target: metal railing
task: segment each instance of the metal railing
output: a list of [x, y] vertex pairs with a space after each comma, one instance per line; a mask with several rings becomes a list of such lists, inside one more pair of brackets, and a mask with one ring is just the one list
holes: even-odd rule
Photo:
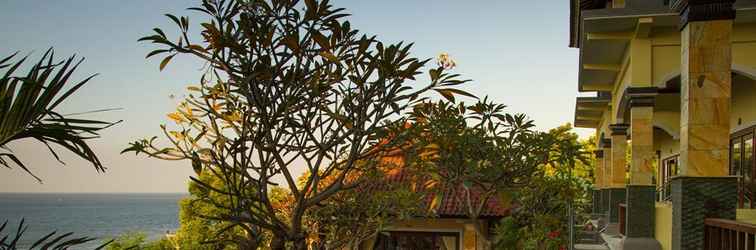
[[711, 250], [725, 250], [756, 249], [756, 225], [731, 220], [721, 219], [714, 219], [710, 218], [705, 220], [704, 243], [704, 249]]
[[669, 182], [667, 182], [658, 187], [656, 191], [657, 197], [657, 201], [660, 202], [670, 202], [671, 200], [671, 186]]

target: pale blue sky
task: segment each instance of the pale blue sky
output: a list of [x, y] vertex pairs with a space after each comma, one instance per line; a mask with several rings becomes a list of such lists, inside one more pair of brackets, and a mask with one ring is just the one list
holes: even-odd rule
[[[66, 166], [60, 167], [41, 144], [30, 141], [12, 144], [12, 149], [46, 182], [39, 184], [19, 170], [0, 169], [0, 192], [184, 192], [191, 169], [186, 162], [166, 162], [118, 153], [132, 140], [159, 134], [159, 125], [166, 123], [165, 114], [173, 110], [175, 101], [168, 97], [173, 94], [181, 97], [186, 85], [198, 82], [200, 65], [191, 59], [176, 57], [163, 73], [158, 71], [158, 59], [145, 60], [144, 55], [155, 47], [149, 44], [140, 44], [135, 41], [158, 25], [167, 31], [176, 31], [163, 13], [194, 16], [191, 24], [196, 25], [202, 19], [183, 9], [195, 5], [198, 1], [168, 0], [152, 1], [79, 0], [73, 1], [31, 1], [9, 0], [0, 2], [0, 56], [19, 51], [39, 56], [46, 48], [53, 46], [60, 57], [76, 54], [87, 58], [78, 71], [78, 80], [92, 73], [101, 73], [63, 107], [63, 114], [105, 108], [120, 108], [124, 109], [90, 117], [125, 121], [106, 131], [93, 145], [108, 168], [105, 174], [97, 174], [91, 166], [68, 154], [63, 154]], [[464, 87], [471, 92], [490, 97], [509, 106], [511, 112], [524, 112], [535, 120], [540, 129], [547, 129], [572, 121], [577, 77], [577, 50], [568, 48], [569, 19], [569, 1], [433, 0], [331, 0], [334, 5], [347, 8], [353, 26], [369, 34], [377, 34], [384, 42], [415, 41], [414, 55], [423, 58], [434, 57], [441, 52], [447, 52], [459, 63], [455, 71], [475, 81]], [[589, 135], [590, 130], [578, 130], [583, 137]]]

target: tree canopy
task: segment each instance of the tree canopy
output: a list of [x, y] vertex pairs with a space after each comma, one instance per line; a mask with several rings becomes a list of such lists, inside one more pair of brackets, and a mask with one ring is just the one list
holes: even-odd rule
[[[169, 117], [176, 125], [162, 127], [168, 146], [162, 146], [155, 137], [134, 142], [124, 152], [132, 151], [167, 160], [189, 160], [198, 174], [208, 170], [221, 179], [227, 189], [222, 189], [196, 178], [191, 179], [202, 187], [227, 199], [226, 213], [218, 215], [214, 218], [242, 227], [250, 238], [259, 235], [250, 224], [272, 234], [272, 249], [290, 247], [304, 249], [304, 240], [310, 229], [304, 227], [303, 219], [309, 209], [326, 201], [341, 191], [356, 187], [359, 183], [346, 182], [347, 178], [353, 172], [376, 167], [369, 164], [358, 165], [396, 142], [379, 143], [389, 128], [403, 125], [407, 121], [401, 116], [407, 108], [423, 101], [428, 91], [435, 91], [448, 98], [458, 95], [471, 95], [453, 87], [464, 82], [441, 65], [428, 70], [431, 82], [415, 87], [411, 84], [431, 59], [422, 60], [411, 56], [412, 43], [385, 44], [373, 36], [367, 36], [352, 27], [343, 8], [334, 8], [327, 0], [204, 1], [199, 7], [189, 8], [207, 16], [211, 20], [201, 24], [203, 41], [191, 41], [189, 34], [189, 18], [166, 15], [179, 27], [178, 39], [172, 39], [159, 28], [154, 29], [155, 34], [139, 39], [161, 46], [146, 56], [166, 55], [159, 66], [162, 70], [176, 55], [187, 55], [202, 61], [208, 66], [198, 85], [189, 87], [190, 95]], [[289, 192], [290, 205], [287, 211], [273, 205], [271, 189], [275, 186], [284, 186]], [[312, 174], [299, 186], [294, 171], [298, 167]], [[329, 178], [325, 187], [320, 183]]]

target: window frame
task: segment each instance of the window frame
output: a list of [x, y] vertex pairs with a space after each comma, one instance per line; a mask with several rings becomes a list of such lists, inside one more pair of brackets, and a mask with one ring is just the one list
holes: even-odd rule
[[[462, 248], [461, 244], [462, 240], [462, 233], [455, 231], [424, 231], [420, 230], [416, 231], [400, 230], [387, 230], [382, 233], [387, 233], [392, 236], [395, 234], [412, 235], [422, 236], [423, 235], [431, 235], [441, 237], [455, 237], [455, 246], [454, 246], [456, 250], [461, 250]], [[380, 232], [374, 244], [373, 249], [377, 249], [380, 239], [381, 234]]]
[[[661, 170], [660, 172], [662, 176], [659, 178], [661, 183], [660, 201], [670, 201], [671, 197], [671, 190], [670, 183], [673, 176], [679, 175], [679, 154], [680, 153], [668, 156], [660, 161], [661, 165], [660, 166]], [[669, 167], [673, 161], [675, 167], [674, 171]]]
[[[729, 152], [728, 172], [732, 175], [737, 176], [738, 180], [738, 208], [756, 208], [756, 192], [750, 191], [748, 193], [750, 204], [745, 204], [746, 192], [745, 174], [747, 170], [744, 169], [746, 153], [745, 141], [751, 140], [751, 147], [750, 174], [751, 172], [749, 185], [756, 185], [756, 126], [752, 126], [737, 131], [731, 134], [728, 146]], [[739, 163], [737, 173], [733, 173], [734, 162], [735, 158], [734, 156], [736, 152], [733, 150], [733, 146], [736, 142], [740, 150], [738, 159]]]

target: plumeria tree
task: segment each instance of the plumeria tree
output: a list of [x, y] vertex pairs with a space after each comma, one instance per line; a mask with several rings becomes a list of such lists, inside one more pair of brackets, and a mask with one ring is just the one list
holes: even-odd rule
[[[372, 164], [356, 164], [371, 158], [398, 143], [393, 139], [379, 143], [379, 138], [385, 138], [387, 128], [404, 125], [406, 119], [401, 116], [408, 108], [422, 101], [429, 91], [436, 91], [447, 97], [466, 93], [452, 87], [464, 82], [441, 66], [429, 69], [430, 83], [411, 85], [429, 61], [413, 57], [410, 52], [412, 44], [385, 44], [352, 28], [343, 9], [334, 7], [326, 0], [203, 0], [199, 6], [190, 9], [203, 14], [210, 19], [200, 25], [202, 41], [191, 40], [189, 18], [167, 15], [178, 27], [178, 37], [169, 37], [162, 29], [154, 28], [155, 34], [139, 39], [159, 45], [149, 56], [165, 55], [159, 66], [162, 70], [177, 55], [198, 59], [208, 66], [197, 86], [189, 87], [190, 94], [169, 117], [175, 124], [162, 127], [164, 141], [155, 137], [134, 142], [125, 152], [131, 151], [166, 160], [187, 160], [198, 174], [208, 170], [223, 181], [224, 189], [195, 177], [191, 179], [208, 192], [218, 194], [207, 197], [223, 197], [225, 203], [217, 202], [227, 212], [216, 215], [213, 219], [230, 223], [244, 230], [249, 238], [258, 238], [257, 227], [272, 235], [271, 248], [306, 249], [305, 238], [312, 231], [303, 222], [308, 210], [325, 202], [341, 192], [359, 186], [360, 182], [348, 182], [351, 173], [377, 167]], [[278, 186], [288, 190], [288, 206], [277, 208], [271, 198], [271, 188]], [[297, 171], [312, 173], [299, 185], [296, 179]]]

